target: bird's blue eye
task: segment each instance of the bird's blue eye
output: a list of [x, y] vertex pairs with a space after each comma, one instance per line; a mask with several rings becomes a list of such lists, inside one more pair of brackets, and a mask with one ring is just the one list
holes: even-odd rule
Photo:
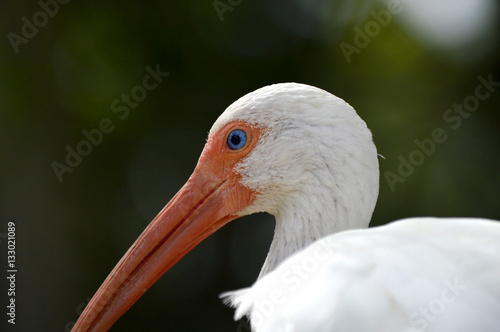
[[229, 147], [233, 150], [238, 150], [244, 147], [247, 141], [247, 137], [244, 131], [240, 130], [241, 129], [236, 129], [229, 134], [228, 139], [227, 138]]

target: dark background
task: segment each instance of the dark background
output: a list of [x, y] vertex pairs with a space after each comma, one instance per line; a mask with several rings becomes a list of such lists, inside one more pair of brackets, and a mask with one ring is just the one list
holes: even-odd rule
[[[376, 30], [373, 13], [388, 8], [385, 1], [300, 1], [270, 0], [225, 2], [231, 9], [219, 16], [212, 1], [74, 1], [59, 5], [58, 12], [44, 22], [38, 2], [2, 1], [0, 8], [0, 157], [0, 233], [6, 234], [8, 220], [16, 223], [17, 264], [16, 303], [16, 331], [63, 331], [70, 327], [103, 280], [140, 233], [190, 176], [212, 123], [232, 101], [253, 90], [272, 83], [292, 81], [318, 86], [350, 102], [371, 129], [380, 154], [381, 182], [380, 195], [372, 226], [407, 216], [473, 216], [500, 219], [500, 155], [500, 90], [493, 93], [454, 130], [442, 118], [447, 110], [475, 93], [479, 76], [499, 81], [499, 2], [484, 0], [402, 1], [402, 11]], [[232, 319], [233, 311], [219, 302], [218, 293], [251, 285], [257, 276], [268, 249], [274, 227], [272, 217], [262, 214], [235, 221], [202, 243], [155, 284], [115, 326], [114, 331], [224, 331], [247, 330]], [[96, 129], [103, 118], [110, 118], [115, 127], [71, 173], [64, 173], [60, 182], [53, 169], [53, 162], [65, 163], [67, 145], [74, 149], [85, 137], [81, 131]], [[396, 183], [392, 191], [383, 175], [388, 171], [397, 175], [400, 155], [407, 160], [416, 147], [414, 140], [428, 139], [435, 128], [443, 128], [448, 138], [401, 183]], [[123, 121], [111, 109], [112, 102], [142, 83], [146, 66], [170, 73]], [[13, 48], [9, 32], [22, 37], [23, 17], [33, 23], [33, 14], [40, 22], [37, 33]], [[371, 38], [346, 60], [340, 45], [363, 43], [358, 31], [371, 27]], [[2, 277], [2, 299], [6, 299], [6, 239], [0, 238]], [[2, 308], [0, 326], [6, 326], [6, 316]]]

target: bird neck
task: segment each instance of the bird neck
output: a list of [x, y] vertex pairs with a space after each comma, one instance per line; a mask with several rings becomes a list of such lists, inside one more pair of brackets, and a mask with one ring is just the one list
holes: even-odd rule
[[308, 191], [308, 195], [298, 193], [293, 197], [278, 211], [274, 213], [276, 218], [275, 234], [267, 257], [260, 273], [259, 278], [273, 270], [285, 259], [319, 239], [344, 230], [368, 227], [373, 209], [373, 205], [367, 208], [359, 206], [359, 202], [365, 199], [355, 200], [348, 200], [344, 196], [332, 195], [331, 188], [317, 186], [312, 190]]

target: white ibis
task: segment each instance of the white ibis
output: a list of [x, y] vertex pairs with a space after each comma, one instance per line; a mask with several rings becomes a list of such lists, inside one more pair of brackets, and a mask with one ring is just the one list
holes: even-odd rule
[[326, 91], [302, 84], [286, 83], [264, 87], [244, 96], [228, 107], [212, 127], [204, 150], [190, 179], [151, 223], [123, 257], [101, 286], [74, 327], [74, 331], [106, 331], [153, 283], [197, 244], [233, 219], [263, 210], [276, 216], [276, 229], [269, 253], [257, 281], [252, 287], [222, 295], [236, 310], [236, 318], [248, 315], [254, 331], [500, 331], [500, 223], [482, 219], [458, 219], [413, 218], [370, 229], [358, 229], [368, 227], [378, 194], [379, 173], [376, 149], [367, 126], [350, 105]]

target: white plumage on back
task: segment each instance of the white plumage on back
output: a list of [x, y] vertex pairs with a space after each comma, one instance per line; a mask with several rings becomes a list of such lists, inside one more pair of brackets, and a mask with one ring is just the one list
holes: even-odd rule
[[388, 225], [367, 230], [346, 231], [322, 239], [284, 261], [279, 267], [256, 282], [251, 288], [222, 295], [237, 308], [235, 319], [248, 315], [254, 331], [409, 331], [498, 331], [500, 327], [500, 267], [498, 263], [500, 250], [500, 229], [495, 222], [478, 219], [457, 219], [414, 218], [395, 222]]
[[236, 166], [244, 186], [258, 193], [256, 201], [238, 214], [243, 215], [263, 211], [273, 214], [276, 218], [275, 236], [258, 280], [251, 288], [224, 294], [225, 300], [237, 308], [235, 317], [249, 316], [254, 331], [500, 331], [500, 227], [498, 222], [475, 219], [453, 219], [415, 218], [368, 230], [344, 231], [368, 226], [377, 199], [379, 174], [376, 148], [369, 130], [350, 105], [325, 91], [302, 84], [287, 83], [264, 87], [243, 97], [228, 107], [211, 129], [211, 135], [232, 121], [240, 121], [263, 129], [263, 133], [253, 151]]

